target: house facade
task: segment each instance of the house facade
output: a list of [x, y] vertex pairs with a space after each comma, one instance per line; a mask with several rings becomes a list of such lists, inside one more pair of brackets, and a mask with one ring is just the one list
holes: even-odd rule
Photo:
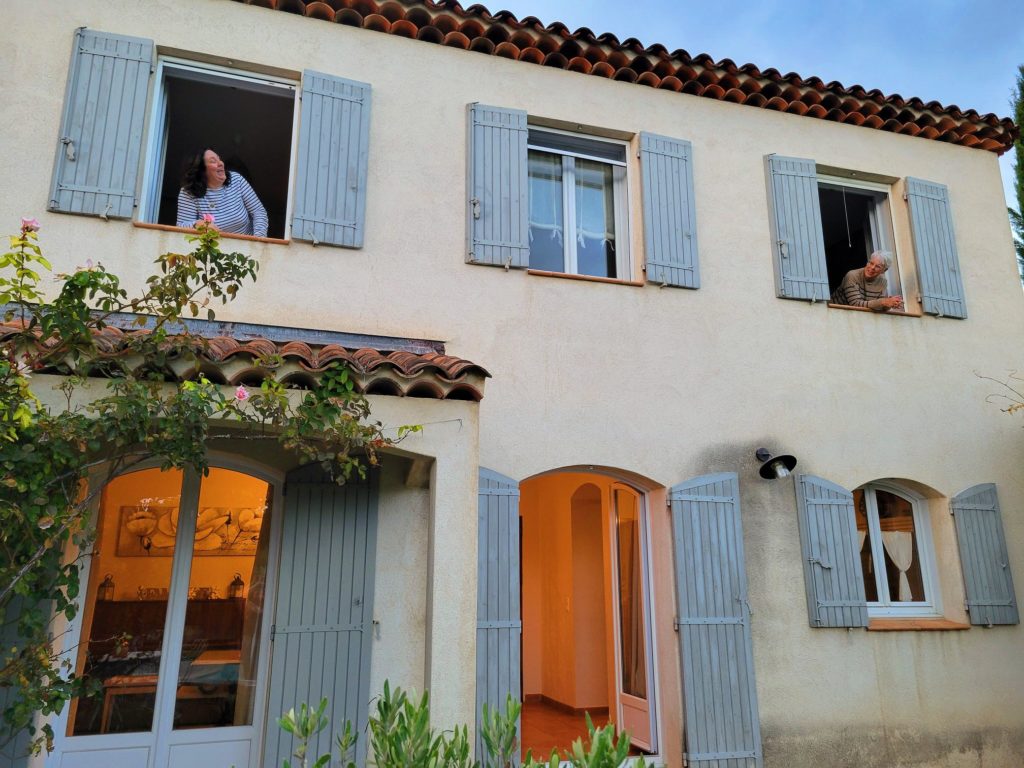
[[[333, 719], [364, 722], [382, 683], [429, 691], [436, 725], [475, 724], [481, 703], [523, 698], [523, 745], [541, 751], [551, 722], [591, 712], [629, 730], [635, 751], [668, 766], [1019, 766], [1024, 759], [1024, 665], [1012, 574], [1024, 573], [1020, 424], [986, 399], [1018, 362], [1013, 341], [1024, 320], [997, 161], [1018, 130], [996, 117], [688, 54], [451, 3], [300, 0], [34, 3], [15, 0], [0, 35], [7, 80], [0, 211], [40, 218], [43, 247], [60, 272], [92, 258], [138, 286], [157, 254], [184, 248], [174, 211], [184, 157], [208, 145], [250, 181], [269, 213], [268, 238], [225, 238], [224, 245], [260, 259], [260, 278], [202, 332], [221, 340], [204, 371], [231, 386], [270, 375], [305, 384], [333, 358], [347, 361], [383, 425], [422, 424], [367, 482], [337, 489], [273, 451], [230, 438], [209, 447], [215, 471], [206, 479], [146, 469], [114, 480], [96, 507], [100, 546], [85, 565], [83, 610], [64, 635], [69, 660], [99, 684], [99, 697], [76, 702], [55, 719], [55, 752], [12, 764], [42, 766], [278, 765], [289, 749], [272, 724], [285, 708], [328, 695]], [[888, 312], [829, 304], [836, 285], [877, 250], [891, 254], [885, 289], [904, 305]], [[268, 343], [286, 362], [274, 373], [259, 369]], [[39, 396], [59, 403], [48, 376], [37, 376]]]

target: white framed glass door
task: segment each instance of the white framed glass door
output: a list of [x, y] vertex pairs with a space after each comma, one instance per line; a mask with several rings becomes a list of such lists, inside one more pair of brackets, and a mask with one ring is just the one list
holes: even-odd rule
[[612, 489], [612, 538], [613, 588], [615, 615], [616, 704], [618, 728], [628, 732], [634, 746], [646, 752], [657, 752], [650, 624], [650, 603], [648, 585], [647, 537], [644, 522], [642, 497], [637, 491], [627, 485], [613, 484]]
[[191, 472], [144, 469], [117, 477], [102, 491], [95, 546], [83, 582], [87, 583], [81, 622], [71, 630], [75, 671], [89, 682], [90, 692], [72, 702], [57, 725], [60, 734], [50, 763], [64, 768], [117, 767], [167, 768], [200, 764], [250, 765], [257, 759], [266, 674], [269, 619], [266, 602], [274, 537], [274, 486], [266, 479], [231, 469], [214, 467], [205, 478]]

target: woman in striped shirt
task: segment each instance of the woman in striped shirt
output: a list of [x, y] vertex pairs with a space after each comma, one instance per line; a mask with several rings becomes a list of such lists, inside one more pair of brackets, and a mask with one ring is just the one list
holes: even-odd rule
[[203, 222], [203, 215], [213, 215], [213, 224], [220, 232], [266, 237], [268, 226], [267, 213], [255, 192], [245, 178], [237, 173], [226, 171], [223, 161], [213, 149], [207, 148], [195, 156], [186, 171], [178, 198], [177, 227], [193, 227]]

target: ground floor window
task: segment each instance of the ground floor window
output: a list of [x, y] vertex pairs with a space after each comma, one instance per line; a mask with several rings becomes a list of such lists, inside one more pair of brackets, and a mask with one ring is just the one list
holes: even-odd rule
[[227, 170], [241, 175], [249, 182], [267, 211], [269, 222], [268, 237], [286, 237], [290, 199], [294, 128], [296, 117], [296, 84], [267, 76], [261, 76], [172, 59], [163, 59], [159, 64], [146, 166], [141, 221], [174, 225], [177, 217], [177, 200], [185, 170], [192, 156], [206, 147], [213, 148], [223, 160]]
[[[847, 179], [818, 175], [818, 190], [830, 296], [834, 292], [849, 271], [864, 267], [870, 255], [877, 250], [895, 254], [889, 202], [889, 186], [864, 182], [854, 183]], [[887, 296], [902, 296], [898, 266], [893, 255], [893, 265], [885, 274], [888, 285]]]
[[924, 500], [914, 494], [892, 485], [875, 483], [853, 491], [857, 531], [860, 539], [861, 562], [869, 613], [877, 615], [925, 615], [937, 613], [937, 598], [934, 573], [934, 553]]
[[93, 693], [72, 701], [67, 734], [73, 736], [251, 725], [258, 705], [258, 672], [269, 557], [272, 485], [256, 477], [216, 467], [204, 479], [177, 471], [143, 470], [117, 477], [102, 493], [95, 550], [91, 562], [80, 643], [77, 650], [76, 672], [90, 682]]

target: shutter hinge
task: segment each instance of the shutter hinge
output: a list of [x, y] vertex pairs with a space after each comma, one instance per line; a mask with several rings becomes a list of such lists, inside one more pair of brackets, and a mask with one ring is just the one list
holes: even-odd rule
[[271, 641], [273, 641], [275, 637], [276, 631], [276, 624], [272, 624], [270, 633], [270, 637]]
[[909, 196], [907, 191], [904, 191], [902, 196], [904, 201], [908, 201], [909, 200]]
[[673, 618], [673, 627], [674, 631], [678, 632], [680, 628], [680, 624], [678, 615]]

